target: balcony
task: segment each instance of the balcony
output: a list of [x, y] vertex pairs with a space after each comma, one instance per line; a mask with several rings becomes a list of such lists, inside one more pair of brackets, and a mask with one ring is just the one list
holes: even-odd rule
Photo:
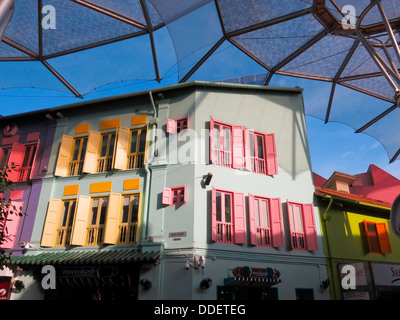
[[24, 181], [30, 180], [31, 166], [27, 166], [29, 167], [22, 167], [17, 171], [19, 171], [19, 175], [18, 180], [19, 182]]
[[270, 228], [258, 227], [257, 228], [257, 246], [270, 247], [272, 247], [272, 243], [271, 230]]
[[136, 223], [134, 224], [121, 224], [119, 227], [119, 236], [118, 243], [121, 244], [132, 244], [137, 243], [137, 225]]
[[292, 248], [293, 250], [297, 250], [306, 251], [305, 234], [304, 232], [292, 232], [291, 234]]
[[56, 245], [54, 246], [59, 247], [64, 247], [69, 246], [71, 238], [72, 230], [72, 228], [70, 227], [61, 227], [57, 229]]
[[262, 174], [266, 174], [266, 163], [265, 159], [263, 159], [255, 157], [251, 157], [251, 171], [255, 173]]
[[68, 171], [70, 176], [79, 175], [83, 174], [82, 173], [83, 164], [83, 160], [77, 160], [79, 161], [74, 161], [70, 162]]
[[144, 163], [145, 153], [143, 152], [139, 152], [141, 153], [137, 153], [129, 155], [128, 154], [128, 158], [127, 169], [133, 169], [140, 168], [144, 167]]
[[227, 223], [217, 222], [217, 242], [222, 243], [230, 244], [233, 243], [233, 234], [232, 236], [233, 228], [233, 224], [231, 223]]
[[230, 151], [218, 149], [214, 149], [214, 158], [215, 164], [220, 166], [232, 168], [232, 152]]
[[103, 172], [107, 172], [112, 170], [113, 161], [113, 157], [111, 156], [105, 156], [107, 157], [102, 157], [98, 159], [97, 164], [97, 172], [101, 173]]
[[94, 246], [101, 245], [103, 242], [104, 227], [102, 226], [92, 226], [87, 228], [87, 236], [86, 245], [89, 246]]

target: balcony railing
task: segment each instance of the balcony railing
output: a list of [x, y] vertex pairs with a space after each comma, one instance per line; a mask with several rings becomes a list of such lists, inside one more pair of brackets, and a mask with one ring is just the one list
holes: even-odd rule
[[26, 181], [30, 179], [31, 167], [31, 166], [27, 167], [22, 167], [18, 170], [19, 172], [18, 182], [19, 181]]
[[64, 247], [69, 246], [71, 238], [72, 228], [70, 227], [61, 227], [57, 229], [56, 247]]
[[77, 175], [81, 175], [82, 173], [83, 164], [83, 160], [77, 160], [79, 161], [74, 161], [70, 162], [69, 167], [69, 175], [72, 176]]
[[258, 227], [257, 228], [257, 245], [260, 246], [268, 247], [272, 247], [272, 243], [271, 230], [270, 228]]
[[232, 155], [231, 151], [229, 151], [218, 149], [214, 149], [214, 158], [215, 164], [220, 166], [232, 168]]
[[258, 158], [254, 157], [251, 157], [251, 168], [252, 172], [253, 172], [261, 174], [266, 174], [266, 163], [265, 159]]
[[133, 244], [137, 242], [137, 224], [121, 224], [119, 227], [119, 244]]
[[106, 172], [111, 171], [112, 167], [113, 158], [112, 156], [108, 156], [106, 157], [102, 157], [98, 159], [98, 168], [97, 172]]
[[128, 160], [127, 169], [129, 169], [142, 168], [144, 165], [145, 152], [141, 152], [140, 153], [136, 153], [134, 154], [128, 155]]
[[94, 246], [99, 245], [103, 243], [103, 239], [104, 227], [102, 226], [92, 226], [87, 228], [87, 238], [86, 245], [90, 246]]
[[233, 233], [232, 235], [233, 229], [233, 224], [231, 223], [227, 223], [217, 222], [217, 242], [224, 243], [233, 243]]
[[292, 249], [297, 250], [301, 250], [305, 251], [306, 250], [305, 237], [305, 233], [303, 232], [293, 232], [291, 233], [292, 243]]

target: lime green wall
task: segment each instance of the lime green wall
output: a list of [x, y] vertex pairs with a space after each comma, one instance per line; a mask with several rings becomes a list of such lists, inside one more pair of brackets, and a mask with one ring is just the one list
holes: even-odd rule
[[[324, 248], [328, 257], [336, 259], [347, 259], [365, 261], [388, 262], [400, 263], [400, 240], [392, 232], [389, 219], [390, 213], [389, 209], [378, 209], [360, 205], [355, 206], [344, 204], [342, 208], [334, 201], [329, 210], [324, 222]], [[362, 223], [365, 220], [377, 223], [386, 223], [392, 249], [392, 253], [388, 254], [384, 254], [368, 253], [366, 240]], [[323, 201], [319, 201], [321, 218], [327, 207], [327, 202]], [[325, 248], [328, 244], [329, 248]]]

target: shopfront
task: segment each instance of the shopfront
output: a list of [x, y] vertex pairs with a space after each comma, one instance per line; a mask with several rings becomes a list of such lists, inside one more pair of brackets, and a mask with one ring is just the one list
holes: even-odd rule
[[371, 263], [371, 271], [373, 279], [375, 291], [376, 299], [381, 300], [400, 300], [400, 264]]
[[232, 272], [233, 277], [224, 278], [224, 286], [217, 286], [217, 300], [278, 300], [278, 292], [277, 288], [271, 286], [281, 283], [280, 274], [278, 270], [271, 268], [254, 268], [247, 266], [242, 267], [235, 267]]
[[[159, 252], [150, 252], [144, 253], [137, 250], [98, 250], [78, 251], [48, 252], [37, 255], [18, 257], [11, 257], [8, 263], [30, 273], [37, 283], [41, 284], [42, 300], [80, 300], [125, 301], [138, 300], [140, 275], [143, 269], [152, 268], [159, 257]], [[50, 272], [44, 272], [44, 266], [50, 266]], [[47, 284], [49, 288], [44, 288], [43, 281]], [[50, 285], [53, 280], [54, 284]]]

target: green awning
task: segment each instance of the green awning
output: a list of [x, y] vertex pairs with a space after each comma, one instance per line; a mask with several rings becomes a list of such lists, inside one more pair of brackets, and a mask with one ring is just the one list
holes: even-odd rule
[[136, 263], [155, 262], [160, 256], [160, 251], [142, 252], [139, 250], [130, 249], [114, 250], [86, 250], [76, 251], [76, 250], [57, 252], [52, 251], [50, 252], [44, 252], [37, 255], [13, 256], [8, 256], [5, 260], [5, 265], [17, 265], [21, 266], [26, 265], [55, 265], [100, 264]]

